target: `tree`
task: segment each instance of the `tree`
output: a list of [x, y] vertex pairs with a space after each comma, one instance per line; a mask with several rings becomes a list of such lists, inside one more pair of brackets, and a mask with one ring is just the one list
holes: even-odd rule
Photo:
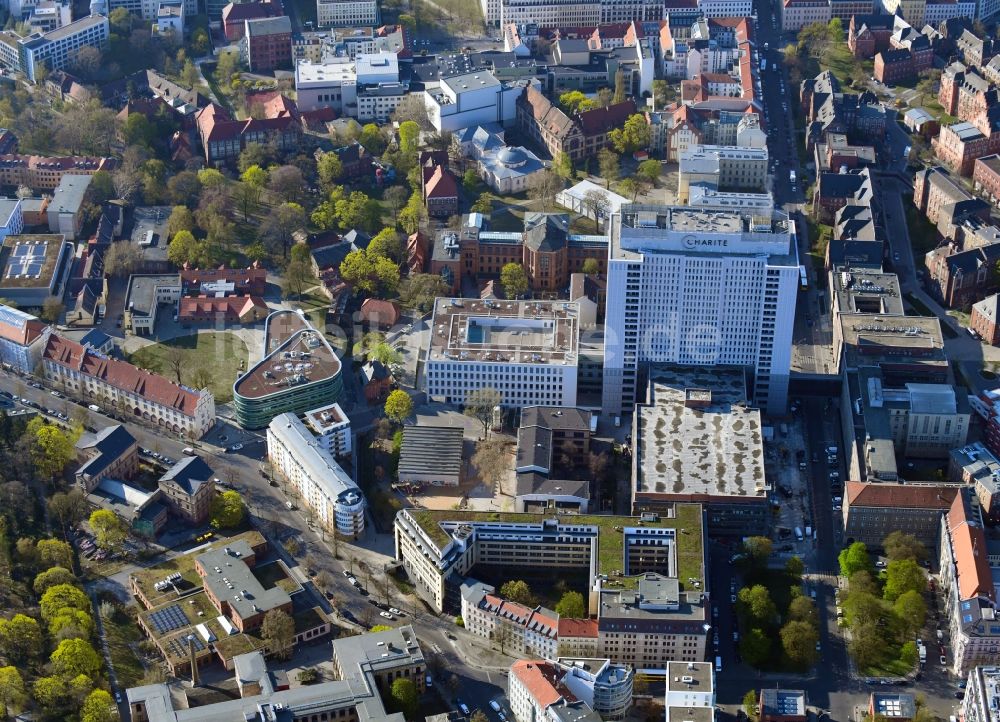
[[196, 266], [204, 250], [201, 242], [196, 239], [190, 231], [186, 230], [181, 230], [176, 233], [170, 242], [167, 249], [167, 254], [168, 260], [178, 266], [189, 264]]
[[42, 595], [49, 588], [58, 584], [72, 584], [76, 582], [75, 575], [67, 569], [58, 565], [36, 575], [32, 587], [37, 595]]
[[798, 666], [804, 668], [812, 665], [816, 658], [816, 651], [815, 647], [818, 641], [818, 634], [814, 626], [802, 621], [789, 621], [781, 630], [780, 635], [784, 651], [791, 661]]
[[528, 606], [534, 606], [535, 598], [528, 584], [522, 580], [510, 580], [501, 585], [499, 592], [500, 596], [505, 599], [510, 601]]
[[504, 293], [507, 298], [514, 299], [521, 297], [528, 291], [528, 280], [526, 272], [522, 264], [512, 262], [504, 265], [501, 269], [500, 280]]
[[0, 617], [0, 653], [6, 659], [15, 663], [24, 663], [39, 652], [42, 648], [43, 642], [42, 632], [37, 620], [26, 615], [18, 613], [8, 620]]
[[317, 172], [321, 185], [327, 189], [335, 183], [341, 176], [343, 172], [343, 165], [338, 155], [333, 152], [326, 152], [321, 155], [317, 161]]
[[6, 718], [13, 715], [22, 710], [27, 699], [27, 695], [23, 679], [17, 668], [13, 666], [0, 667], [0, 716]]
[[286, 613], [279, 609], [272, 609], [265, 615], [261, 630], [261, 636], [271, 653], [280, 659], [289, 659], [294, 647], [295, 627], [293, 619]]
[[405, 678], [398, 678], [393, 681], [390, 690], [390, 694], [391, 706], [394, 710], [402, 713], [406, 719], [412, 719], [416, 718], [419, 707], [419, 697], [416, 685], [411, 679]]
[[477, 187], [479, 180], [478, 174], [474, 168], [470, 167], [463, 173], [462, 185], [466, 192], [471, 193]]
[[167, 224], [166, 231], [168, 239], [173, 239], [175, 235], [181, 231], [193, 232], [195, 225], [194, 217], [190, 209], [185, 206], [174, 206], [168, 219]]
[[769, 637], [759, 628], [753, 628], [744, 634], [740, 642], [740, 650], [743, 657], [751, 666], [759, 667], [766, 661], [770, 654], [771, 644]]
[[286, 203], [299, 203], [305, 191], [306, 184], [300, 169], [293, 165], [282, 165], [270, 170], [267, 187], [271, 192], [280, 197]]
[[398, 264], [402, 262], [404, 253], [404, 247], [399, 235], [394, 228], [386, 228], [383, 229], [372, 238], [366, 250], [369, 256], [380, 256], [391, 260]]
[[226, 181], [226, 177], [218, 170], [214, 168], [206, 168], [197, 171], [197, 178], [203, 188], [213, 188], [225, 185]]
[[376, 284], [383, 294], [388, 296], [396, 293], [400, 282], [399, 265], [390, 259], [376, 256], [373, 267]]
[[267, 248], [273, 253], [280, 251], [283, 257], [287, 257], [289, 249], [294, 239], [294, 235], [306, 227], [307, 219], [304, 208], [296, 203], [284, 202], [267, 215], [260, 228], [259, 234], [260, 238]]
[[65, 308], [61, 300], [53, 295], [44, 300], [41, 312], [39, 315], [41, 319], [50, 323], [57, 323]]
[[805, 622], [815, 627], [818, 625], [818, 615], [815, 605], [809, 596], [801, 595], [793, 598], [789, 605], [788, 614], [789, 619], [795, 621]]
[[114, 183], [111, 174], [106, 171], [101, 170], [93, 174], [88, 193], [91, 201], [97, 205], [101, 205], [109, 200], [115, 198], [115, 194]]
[[633, 177], [626, 177], [619, 182], [619, 192], [630, 201], [635, 202], [637, 196], [640, 190], [640, 183]]
[[213, 499], [210, 506], [210, 523], [213, 528], [233, 528], [242, 523], [244, 517], [245, 509], [241, 495], [237, 491], [229, 490], [218, 494]]
[[197, 174], [191, 171], [181, 171], [167, 181], [167, 190], [170, 196], [172, 202], [176, 205], [195, 205], [201, 189], [201, 185], [199, 180]]
[[481, 480], [491, 489], [495, 490], [508, 468], [507, 443], [502, 438], [484, 439], [477, 443], [472, 459], [472, 464]]
[[65, 677], [74, 677], [81, 674], [88, 676], [92, 679], [97, 677], [102, 667], [102, 660], [90, 643], [82, 639], [66, 639], [61, 641], [50, 657], [50, 662], [55, 672]]
[[487, 191], [481, 194], [473, 204], [470, 210], [473, 212], [488, 214], [492, 212], [492, 194]]
[[389, 206], [393, 214], [394, 223], [396, 222], [399, 211], [405, 206], [410, 195], [405, 187], [396, 185], [389, 188], [383, 194], [383, 199]]
[[62, 610], [48, 622], [48, 634], [55, 640], [60, 641], [66, 639], [80, 639], [89, 640], [94, 637], [95, 625], [93, 617], [88, 613], [80, 610], [67, 608]]
[[599, 261], [594, 258], [586, 258], [581, 267], [581, 272], [587, 275], [598, 275], [600, 272], [600, 268]]
[[493, 420], [495, 408], [501, 404], [502, 398], [501, 393], [492, 387], [483, 387], [469, 392], [464, 399], [464, 414], [480, 421], [483, 427], [483, 438], [488, 437], [489, 429]]
[[926, 604], [921, 594], [913, 589], [901, 594], [894, 602], [893, 609], [897, 616], [909, 633], [916, 633], [923, 627], [926, 617]]
[[883, 595], [886, 600], [893, 602], [906, 592], [913, 591], [920, 593], [926, 588], [926, 579], [924, 571], [913, 559], [904, 559], [889, 562], [886, 569]]
[[849, 577], [848, 582], [848, 587], [851, 594], [864, 593], [872, 595], [876, 595], [880, 593], [880, 588], [870, 572], [866, 570], [856, 572]]
[[744, 539], [743, 544], [743, 551], [750, 559], [755, 564], [759, 566], [766, 565], [768, 559], [771, 555], [773, 548], [773, 544], [770, 538], [759, 536], [754, 536]]
[[848, 645], [848, 651], [858, 667], [863, 668], [869, 667], [877, 663], [884, 658], [886, 645], [878, 627], [873, 624], [865, 624], [852, 627], [851, 639]]
[[375, 289], [374, 274], [374, 265], [363, 249], [350, 251], [341, 263], [339, 269], [342, 279], [360, 291], [372, 293]]
[[610, 200], [606, 192], [596, 188], [590, 190], [585, 193], [582, 199], [582, 205], [586, 215], [590, 215], [594, 219], [595, 231], [598, 231], [600, 226], [600, 220], [607, 217], [611, 207]]
[[659, 177], [661, 169], [661, 164], [659, 160], [653, 159], [648, 159], [639, 163], [637, 171], [637, 175], [641, 178], [647, 181], [654, 187]]
[[400, 299], [403, 306], [425, 312], [429, 312], [433, 307], [434, 299], [448, 294], [450, 290], [449, 286], [441, 276], [437, 274], [413, 273], [406, 279], [402, 281], [399, 289]]
[[310, 261], [298, 258], [292, 258], [286, 267], [283, 277], [287, 294], [300, 298], [305, 289], [315, 282], [316, 278], [313, 267]]
[[891, 561], [909, 559], [920, 563], [927, 558], [927, 548], [911, 534], [897, 530], [886, 536], [882, 545], [887, 557]]
[[865, 544], [861, 542], [855, 542], [840, 552], [838, 559], [841, 571], [841, 575], [850, 578], [855, 572], [862, 571], [870, 571], [872, 567], [871, 561]]
[[560, 94], [558, 101], [559, 106], [563, 109], [566, 114], [570, 115], [592, 109], [595, 103], [579, 90], [571, 90]]
[[111, 244], [104, 255], [104, 267], [106, 275], [113, 277], [126, 277], [131, 275], [140, 263], [142, 255], [137, 246], [127, 241], [119, 241]]
[[609, 134], [609, 140], [617, 152], [624, 155], [631, 154], [648, 147], [650, 140], [650, 127], [643, 114], [636, 113], [628, 117], [622, 127], [613, 129]]
[[598, 163], [600, 176], [604, 178], [606, 185], [606, 189], [610, 189], [611, 182], [619, 180], [620, 174], [619, 156], [612, 150], [608, 148], [603, 148], [598, 153]]
[[413, 402], [409, 394], [402, 390], [398, 389], [391, 392], [386, 399], [384, 410], [387, 418], [399, 424], [401, 424], [413, 414]]
[[377, 361], [386, 366], [397, 365], [402, 362], [402, 356], [392, 345], [383, 340], [371, 344], [366, 353], [368, 360]]
[[555, 173], [565, 180], [571, 179], [573, 173], [573, 168], [571, 156], [561, 151], [557, 151], [553, 160], [552, 167]]
[[185, 359], [186, 355], [184, 349], [179, 346], [172, 344], [165, 345], [163, 359], [164, 363], [173, 373], [177, 384], [182, 384], [182, 379], [181, 372], [185, 364]]
[[405, 154], [412, 154], [416, 152], [420, 133], [420, 126], [412, 120], [408, 120], [401, 123], [398, 129], [400, 151]]
[[805, 570], [805, 566], [801, 558], [797, 556], [793, 556], [786, 561], [785, 567], [787, 574], [800, 580]]
[[899, 658], [907, 667], [915, 667], [917, 663], [919, 654], [916, 642], [910, 639], [901, 646]]
[[117, 711], [110, 694], [106, 691], [102, 689], [94, 689], [86, 698], [82, 706], [80, 722], [112, 722], [117, 719]]
[[777, 609], [770, 597], [769, 591], [765, 586], [758, 584], [751, 587], [743, 587], [738, 594], [738, 599], [743, 609], [752, 617], [753, 621], [762, 626], [770, 623], [777, 617]]
[[615, 84], [613, 97], [611, 103], [616, 104], [621, 103], [625, 101], [627, 97], [627, 92], [626, 81], [624, 71], [620, 66], [615, 73]]
[[[61, 566], [67, 569], [73, 569], [73, 551], [69, 544], [63, 541], [54, 539], [42, 539], [37, 542], [36, 549], [39, 563], [42, 568], [48, 568], [56, 566]], [[71, 491], [66, 496], [73, 493]]]
[[379, 127], [373, 123], [369, 123], [362, 127], [358, 141], [367, 151], [373, 155], [380, 156], [384, 152], [386, 145], [385, 139]]
[[553, 170], [545, 170], [540, 173], [536, 173], [532, 178], [529, 188], [529, 197], [538, 202], [541, 210], [543, 211], [551, 209], [554, 205], [556, 196], [564, 185], [563, 179]]
[[102, 549], [113, 551], [118, 550], [124, 543], [128, 536], [128, 528], [121, 518], [110, 510], [98, 509], [91, 514], [88, 521], [94, 532], [96, 544]]
[[751, 722], [756, 722], [757, 718], [757, 714], [756, 710], [758, 701], [756, 690], [748, 690], [743, 698], [742, 705], [744, 713]]
[[90, 613], [91, 607], [90, 600], [82, 590], [76, 586], [67, 584], [61, 584], [49, 588], [42, 596], [40, 600], [40, 607], [42, 618], [47, 621], [57, 616], [65, 609], [74, 609]]
[[560, 600], [556, 605], [555, 610], [561, 617], [574, 618], [582, 618], [586, 617], [586, 610], [583, 595], [575, 591], [568, 591], [563, 594]]
[[52, 478], [61, 473], [65, 467], [75, 456], [75, 438], [71, 438], [69, 433], [54, 425], [44, 422], [39, 416], [27, 425], [26, 434], [34, 440], [30, 449], [36, 472], [43, 478]]

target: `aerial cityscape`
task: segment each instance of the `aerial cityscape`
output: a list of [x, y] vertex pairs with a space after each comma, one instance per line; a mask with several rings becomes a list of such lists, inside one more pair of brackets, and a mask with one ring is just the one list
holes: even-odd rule
[[1000, 0], [4, 0], [0, 14], [0, 719], [41, 722], [1000, 722]]

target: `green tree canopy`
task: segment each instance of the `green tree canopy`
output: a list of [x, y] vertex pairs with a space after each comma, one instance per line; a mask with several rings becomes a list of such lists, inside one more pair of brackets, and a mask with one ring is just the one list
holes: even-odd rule
[[417, 688], [415, 684], [411, 679], [405, 678], [398, 678], [393, 681], [390, 691], [391, 708], [402, 713], [407, 720], [416, 719], [419, 708], [419, 696]]
[[901, 595], [908, 591], [922, 592], [926, 586], [926, 577], [923, 569], [912, 559], [904, 559], [889, 562], [885, 571], [884, 598], [889, 601], [894, 601]]
[[61, 473], [69, 462], [76, 456], [75, 445], [76, 438], [60, 427], [46, 422], [40, 417], [36, 417], [27, 425], [26, 432], [32, 439], [31, 455], [35, 470], [41, 477], [52, 478]]
[[55, 672], [65, 677], [74, 677], [81, 674], [86, 675], [92, 679], [98, 676], [102, 667], [102, 661], [99, 655], [89, 643], [82, 639], [67, 639], [62, 641], [50, 656], [50, 661]]
[[76, 580], [75, 575], [66, 568], [59, 566], [55, 566], [37, 575], [33, 582], [33, 588], [36, 594], [41, 595], [49, 588], [58, 584], [73, 584]]
[[572, 591], [567, 591], [562, 596], [554, 609], [561, 617], [572, 618], [582, 618], [586, 617], [586, 609], [583, 596], [580, 592]]
[[788, 616], [789, 620], [805, 622], [813, 626], [818, 625], [818, 616], [816, 608], [810, 597], [804, 595], [800, 595], [792, 599], [789, 605]]
[[401, 423], [411, 416], [413, 412], [413, 402], [409, 394], [399, 388], [391, 392], [388, 396], [385, 403], [385, 413], [387, 418], [397, 423]]
[[767, 660], [771, 651], [771, 641], [767, 634], [759, 628], [753, 628], [744, 634], [739, 644], [741, 653], [743, 657], [751, 666], [758, 667], [762, 666]]
[[128, 528], [123, 520], [110, 510], [99, 509], [90, 514], [89, 523], [94, 532], [96, 544], [103, 549], [113, 551], [121, 548], [128, 536]]
[[44, 567], [61, 566], [67, 569], [73, 568], [73, 554], [72, 549], [69, 544], [64, 541], [55, 539], [40, 539], [36, 545], [36, 549], [38, 556], [39, 564]]
[[272, 609], [265, 615], [260, 634], [271, 652], [280, 659], [289, 659], [294, 648], [295, 625], [293, 619], [285, 612], [279, 609]]
[[83, 704], [80, 718], [81, 722], [112, 722], [118, 718], [117, 710], [110, 694], [106, 691], [102, 689], [94, 689], [86, 698]]
[[509, 580], [500, 587], [499, 593], [504, 599], [529, 606], [534, 606], [534, 596], [528, 584], [522, 580]]
[[0, 717], [7, 718], [22, 710], [27, 700], [27, 694], [23, 679], [17, 668], [13, 666], [0, 667]]
[[841, 571], [841, 575], [850, 578], [855, 572], [862, 571], [870, 571], [872, 568], [872, 563], [865, 544], [861, 542], [855, 542], [848, 547], [840, 552], [838, 559]]
[[805, 569], [804, 563], [800, 557], [796, 556], [792, 556], [786, 561], [785, 568], [789, 575], [797, 579], [801, 579]]
[[48, 632], [52, 638], [58, 640], [76, 638], [88, 640], [92, 639], [96, 630], [94, 619], [89, 613], [76, 609], [64, 608], [49, 620]]
[[406, 120], [399, 125], [398, 131], [400, 147], [401, 152], [405, 154], [412, 154], [416, 152], [418, 145], [420, 133], [420, 128], [418, 124], [411, 120]]
[[501, 270], [500, 279], [505, 296], [512, 299], [521, 297], [528, 291], [528, 280], [526, 272], [522, 264], [512, 262], [504, 265]]
[[595, 103], [579, 90], [570, 90], [559, 95], [558, 104], [566, 113], [570, 115], [592, 109]]
[[378, 256], [387, 258], [397, 263], [401, 263], [404, 255], [404, 246], [400, 237], [394, 228], [384, 228], [371, 239], [366, 251], [371, 256]]
[[893, 605], [893, 610], [906, 629], [911, 633], [916, 633], [923, 628], [926, 618], [926, 604], [920, 592], [913, 590], [908, 590], [897, 597]]
[[343, 172], [343, 165], [336, 153], [330, 152], [322, 154], [317, 162], [317, 172], [321, 183], [324, 187], [328, 187], [335, 183], [341, 176]]
[[650, 184], [654, 186], [660, 175], [661, 169], [661, 161], [654, 159], [648, 159], [639, 163], [637, 171], [637, 175]]
[[743, 542], [743, 551], [751, 560], [755, 565], [765, 565], [773, 550], [773, 543], [768, 537], [760, 536], [753, 536], [746, 538]]
[[911, 534], [898, 530], [890, 533], [884, 540], [883, 545], [887, 558], [891, 561], [908, 559], [918, 562], [924, 561], [928, 556], [926, 547]]
[[89, 613], [91, 609], [90, 601], [86, 594], [77, 586], [69, 584], [60, 584], [49, 588], [42, 596], [40, 600], [41, 615], [44, 620], [48, 620], [58, 615], [64, 609], [75, 609]]
[[32, 617], [19, 613], [8, 619], [0, 618], [0, 655], [12, 662], [22, 663], [37, 655], [42, 648], [43, 639], [42, 634], [38, 621]]
[[738, 596], [739, 603], [757, 626], [765, 626], [773, 622], [777, 615], [777, 609], [771, 598], [768, 590], [765, 586], [758, 584], [753, 586], [740, 589]]
[[210, 507], [210, 523], [215, 528], [233, 528], [242, 523], [244, 517], [245, 509], [242, 497], [237, 491], [228, 490], [217, 494], [212, 500]]
[[643, 114], [636, 113], [628, 117], [622, 127], [613, 129], [609, 135], [609, 140], [617, 152], [623, 155], [630, 155], [649, 146], [650, 138], [650, 127]]
[[815, 647], [818, 640], [818, 633], [814, 626], [806, 622], [800, 621], [789, 621], [781, 630], [780, 634], [784, 651], [790, 660], [801, 668], [811, 666], [815, 661], [817, 654]]

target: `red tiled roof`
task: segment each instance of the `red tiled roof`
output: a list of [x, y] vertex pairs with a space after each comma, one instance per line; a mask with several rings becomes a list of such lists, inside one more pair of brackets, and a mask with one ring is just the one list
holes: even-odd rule
[[558, 672], [555, 666], [545, 661], [519, 660], [510, 667], [510, 674], [517, 678], [525, 688], [536, 704], [544, 709], [558, 702], [565, 696], [558, 682]]
[[372, 298], [368, 298], [362, 304], [360, 310], [361, 320], [368, 322], [375, 322], [381, 325], [394, 325], [399, 319], [400, 311], [397, 305], [387, 300]]
[[33, 342], [45, 331], [46, 325], [40, 321], [36, 320], [29, 320], [25, 322], [23, 327], [19, 328], [15, 326], [0, 322], [0, 338], [10, 341], [22, 346], [30, 345]]
[[558, 633], [560, 638], [566, 637], [583, 638], [592, 638], [596, 639], [598, 636], [598, 623], [596, 619], [584, 619], [560, 618], [558, 622]]
[[458, 196], [457, 183], [450, 173], [445, 170], [443, 166], [437, 166], [432, 169], [428, 168], [424, 168], [425, 186], [425, 199], [438, 198], [453, 198]]
[[995, 596], [992, 575], [988, 561], [986, 538], [982, 527], [969, 517], [969, 510], [966, 506], [966, 497], [961, 493], [957, 493], [947, 516], [947, 521], [951, 538], [952, 549], [955, 560], [960, 599], [964, 600], [981, 596], [994, 600]]
[[848, 505], [855, 506], [895, 508], [915, 508], [924, 509], [933, 508], [947, 510], [951, 505], [959, 488], [952, 486], [925, 486], [879, 483], [865, 483], [854, 481], [847, 481], [845, 495]]
[[611, 105], [582, 112], [577, 115], [577, 120], [583, 133], [587, 136], [598, 135], [617, 127], [621, 127], [629, 116], [636, 112], [636, 106], [634, 100], [628, 100], [621, 103]]
[[221, 16], [223, 24], [240, 23], [248, 19], [258, 19], [278, 16], [284, 14], [280, 3], [267, 1], [268, 2], [247, 2], [231, 3], [224, 7]]
[[186, 288], [212, 282], [232, 282], [238, 290], [242, 289], [241, 293], [251, 295], [262, 296], [266, 290], [266, 269], [254, 267], [244, 269], [222, 268], [213, 269], [183, 269], [180, 274], [183, 286]]
[[160, 406], [171, 408], [187, 416], [193, 415], [201, 395], [197, 392], [182, 387], [163, 377], [138, 368], [126, 362], [97, 355], [75, 342], [51, 333], [43, 355], [45, 359], [88, 376], [99, 379], [120, 390], [140, 396]]
[[188, 297], [182, 297], [179, 302], [178, 317], [182, 321], [222, 315], [228, 320], [236, 320], [244, 318], [256, 310], [266, 314], [268, 309], [265, 302], [257, 296], [234, 295], [225, 297], [210, 297], [206, 296]]

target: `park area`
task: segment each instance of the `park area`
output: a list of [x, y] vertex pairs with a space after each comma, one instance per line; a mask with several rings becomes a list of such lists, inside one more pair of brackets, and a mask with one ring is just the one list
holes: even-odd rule
[[144, 346], [131, 354], [129, 360], [137, 366], [159, 373], [172, 380], [193, 388], [209, 388], [218, 404], [231, 401], [233, 384], [239, 372], [247, 369], [248, 353], [246, 344], [235, 333], [214, 331], [194, 334]]

